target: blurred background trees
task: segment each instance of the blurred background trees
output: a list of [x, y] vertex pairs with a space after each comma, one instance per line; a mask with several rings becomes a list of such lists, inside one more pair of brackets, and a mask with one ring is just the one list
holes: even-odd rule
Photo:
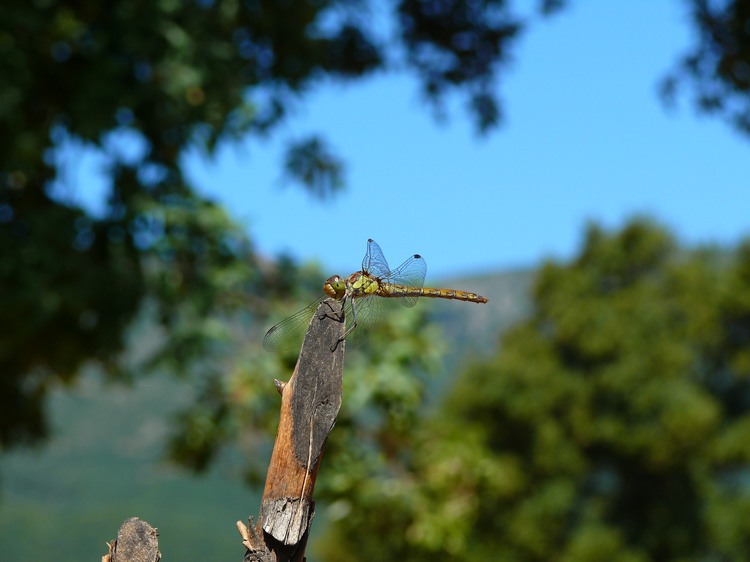
[[750, 449], [750, 247], [747, 242], [732, 252], [712, 250], [681, 251], [666, 230], [645, 221], [634, 221], [618, 232], [607, 233], [591, 225], [580, 254], [570, 263], [546, 263], [534, 283], [532, 315], [507, 332], [496, 357], [473, 364], [443, 397], [441, 406], [415, 430], [410, 449], [384, 474], [332, 495], [341, 515], [329, 531], [323, 550], [325, 560], [344, 560], [356, 549], [358, 560], [466, 560], [563, 561], [744, 560], [750, 550], [750, 492], [746, 483]]
[[[218, 0], [100, 3], [86, 1], [6, 2], [0, 26], [0, 451], [45, 439], [47, 397], [53, 387], [75, 383], [85, 366], [93, 363], [113, 379], [128, 381], [160, 370], [199, 380], [194, 403], [179, 416], [170, 448], [172, 458], [195, 470], [205, 470], [223, 447], [242, 437], [244, 427], [272, 428], [275, 407], [258, 394], [259, 379], [288, 367], [291, 358], [260, 356], [250, 342], [259, 341], [259, 321], [308, 301], [324, 276], [282, 258], [272, 262], [257, 255], [247, 234], [224, 209], [194, 190], [180, 166], [186, 150], [199, 147], [207, 153], [247, 135], [270, 136], [317, 85], [326, 80], [350, 81], [393, 68], [406, 68], [419, 78], [424, 95], [438, 112], [446, 96], [458, 91], [478, 132], [487, 132], [502, 119], [497, 85], [525, 26], [513, 1], [394, 1], [390, 36], [384, 35], [367, 2], [290, 0], [283, 2]], [[337, 477], [321, 482], [321, 494], [340, 516], [330, 530], [328, 558], [344, 552], [374, 557], [547, 560], [554, 555], [567, 560], [738, 559], [747, 550], [746, 443], [750, 250], [696, 251], [680, 249], [664, 229], [639, 220], [612, 235], [592, 226], [579, 256], [570, 264], [546, 264], [535, 284], [532, 316], [507, 334], [496, 357], [475, 365], [451, 387], [427, 422], [420, 421], [428, 403], [425, 376], [439, 369], [435, 334], [422, 316], [395, 315], [377, 333], [374, 350], [384, 341], [400, 343], [352, 360], [344, 411], [330, 447]], [[664, 79], [661, 90], [667, 102], [687, 87], [699, 109], [723, 119], [743, 133], [750, 133], [750, 2], [686, 0], [696, 40]], [[81, 208], [59, 196], [61, 148], [68, 142], [94, 147], [107, 157], [108, 199], [100, 214]], [[285, 172], [321, 198], [343, 187], [343, 163], [315, 131], [288, 147]], [[372, 548], [340, 548], [364, 533], [379, 540]], [[550, 15], [574, 2], [539, 0], [539, 11]], [[250, 465], [247, 478], [257, 481], [263, 466]], [[127, 352], [132, 341], [147, 342], [137, 354]], [[122, 151], [122, 137], [139, 150]]]
[[[0, 443], [4, 447], [39, 439], [45, 433], [44, 402], [49, 385], [73, 380], [85, 360], [96, 360], [113, 375], [125, 376], [116, 360], [123, 349], [124, 331], [147, 300], [168, 335], [160, 356], [174, 363], [170, 368], [184, 371], [210, 347], [212, 329], [207, 323], [228, 291], [249, 293], [261, 315], [263, 298], [274, 296], [246, 236], [218, 206], [196, 193], [181, 171], [180, 158], [187, 148], [199, 146], [210, 153], [217, 145], [248, 134], [268, 135], [316, 83], [326, 79], [353, 80], [395, 63], [371, 24], [364, 2], [237, 2], [233, 0], [147, 3], [121, 2], [109, 7], [96, 2], [44, 0], [36, 3], [13, 2], [5, 7], [0, 27], [0, 75], [4, 84], [0, 110], [0, 284], [0, 324], [4, 327], [0, 351]], [[470, 112], [482, 130], [495, 123], [498, 111], [492, 92], [493, 79], [519, 26], [501, 2], [440, 3], [402, 2], [397, 11], [400, 38], [406, 53], [405, 62], [421, 77], [426, 95], [436, 103], [447, 89], [464, 90], [471, 100]], [[55, 197], [55, 181], [60, 181], [56, 150], [70, 140], [98, 147], [108, 156], [110, 191], [104, 212], [98, 217]], [[330, 193], [341, 185], [341, 163], [327, 148], [324, 141], [313, 134], [288, 148], [287, 172], [316, 194]], [[128, 135], [143, 147], [134, 157], [118, 150], [117, 135]]]

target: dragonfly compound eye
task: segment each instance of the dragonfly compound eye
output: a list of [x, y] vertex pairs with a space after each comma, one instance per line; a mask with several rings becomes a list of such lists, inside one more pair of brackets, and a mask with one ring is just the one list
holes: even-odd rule
[[342, 281], [338, 275], [334, 275], [327, 279], [323, 287], [325, 293], [329, 296], [333, 298], [339, 299], [344, 295], [346, 288], [346, 284]]

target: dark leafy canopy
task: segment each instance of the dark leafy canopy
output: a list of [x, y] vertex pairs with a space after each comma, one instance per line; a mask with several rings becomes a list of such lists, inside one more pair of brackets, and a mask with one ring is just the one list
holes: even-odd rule
[[357, 551], [356, 560], [468, 560], [561, 561], [745, 560], [750, 549], [750, 489], [746, 483], [750, 464], [750, 241], [731, 253], [680, 250], [665, 230], [638, 220], [613, 235], [591, 226], [582, 253], [569, 264], [549, 263], [540, 271], [533, 294], [535, 313], [504, 336], [501, 352], [491, 361], [475, 365], [461, 377], [434, 418], [420, 428], [405, 461], [350, 496], [334, 497], [335, 502], [351, 502], [358, 507], [339, 519], [325, 558], [336, 561]]
[[[449, 91], [463, 92], [480, 131], [498, 122], [500, 110], [494, 91], [496, 79], [522, 26], [507, 1], [401, 0], [393, 3], [394, 35], [404, 49], [388, 49], [367, 1], [334, 0], [175, 0], [106, 3], [83, 0], [5, 1], [0, 20], [0, 387], [0, 446], [37, 439], [44, 434], [43, 404], [50, 383], [74, 379], [83, 361], [93, 358], [116, 373], [125, 330], [148, 298], [167, 333], [160, 356], [173, 358], [186, 367], [210, 342], [208, 320], [220, 296], [238, 288], [253, 295], [267, 294], [267, 285], [245, 236], [217, 206], [196, 194], [180, 171], [180, 158], [188, 147], [201, 146], [210, 152], [219, 142], [248, 134], [269, 134], [312, 87], [326, 79], [355, 79], [402, 62], [419, 77], [426, 95], [437, 103]], [[687, 0], [694, 13], [700, 41], [669, 84], [691, 77], [704, 107], [724, 110], [742, 125], [745, 113], [727, 110], [748, 103], [743, 67], [748, 64], [747, 2], [706, 2]], [[109, 190], [105, 211], [95, 215], [55, 196], [55, 185], [61, 181], [59, 146], [69, 139], [99, 149], [107, 157]], [[342, 165], [323, 140], [313, 135], [290, 148], [286, 170], [316, 192], [328, 193], [342, 184]], [[125, 158], [111, 141], [115, 131], [137, 137], [146, 149], [137, 157]], [[564, 0], [539, 0], [545, 14], [562, 8]]]
[[745, 134], [750, 134], [750, 43], [750, 3], [746, 0], [689, 0], [691, 15], [697, 31], [697, 42], [681, 60], [678, 66], [663, 82], [663, 92], [668, 100], [674, 97], [680, 83], [687, 82], [693, 86], [696, 103], [701, 110], [721, 116]]
[[[271, 132], [306, 91], [325, 78], [354, 79], [385, 66], [387, 53], [375, 36], [365, 2], [288, 0], [284, 2], [217, 0], [100, 3], [86, 0], [6, 1], [0, 21], [0, 123], [0, 327], [0, 447], [44, 435], [43, 404], [49, 384], [74, 379], [82, 362], [90, 358], [123, 375], [117, 360], [123, 346], [124, 334], [147, 297], [168, 335], [159, 356], [185, 368], [209, 346], [210, 316], [222, 294], [239, 290], [252, 294], [270, 294], [247, 239], [219, 207], [197, 195], [180, 171], [180, 157], [188, 146], [202, 146], [210, 152], [220, 140]], [[500, 2], [406, 2], [399, 10], [399, 22], [410, 23], [407, 53], [438, 46], [429, 60], [420, 58], [414, 69], [432, 87], [451, 81], [448, 86], [486, 96], [513, 33], [512, 19]], [[97, 217], [54, 195], [54, 181], [61, 178], [54, 149], [69, 138], [100, 148], [108, 158], [110, 190], [105, 211]], [[286, 170], [316, 193], [327, 193], [341, 185], [341, 164], [321, 139], [313, 136], [290, 147]], [[127, 159], [112, 148], [111, 135], [115, 130], [137, 136], [146, 147], [141, 156]], [[472, 111], [483, 126], [495, 119], [489, 100]], [[471, 74], [444, 76], [442, 68], [473, 64], [477, 67]], [[441, 22], [439, 39], [436, 29], [417, 27], [438, 17]], [[445, 44], [445, 39], [460, 33], [465, 40], [459, 45]], [[474, 35], [483, 51], [472, 49]]]
[[519, 30], [518, 23], [509, 19], [502, 2], [427, 2], [419, 0], [405, 0], [400, 3], [399, 12], [403, 39], [407, 48], [409, 61], [416, 67], [424, 78], [425, 91], [430, 98], [438, 100], [447, 88], [468, 85], [472, 91], [471, 98], [471, 107], [478, 117], [481, 129], [485, 130], [497, 123], [499, 115], [496, 101], [492, 91], [493, 68], [507, 57], [507, 45]]

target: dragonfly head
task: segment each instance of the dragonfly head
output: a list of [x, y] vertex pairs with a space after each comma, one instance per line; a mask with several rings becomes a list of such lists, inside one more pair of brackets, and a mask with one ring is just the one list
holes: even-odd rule
[[334, 299], [339, 300], [345, 295], [346, 290], [346, 286], [345, 282], [341, 280], [340, 276], [335, 275], [328, 278], [324, 284], [323, 289], [326, 294]]

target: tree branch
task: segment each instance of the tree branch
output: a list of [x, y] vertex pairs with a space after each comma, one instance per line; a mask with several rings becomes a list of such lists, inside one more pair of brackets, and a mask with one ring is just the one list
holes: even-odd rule
[[286, 384], [275, 383], [282, 396], [279, 428], [267, 475], [258, 524], [254, 528], [252, 518], [247, 529], [242, 522], [236, 523], [247, 549], [245, 561], [256, 560], [265, 562], [300, 561], [304, 559], [304, 552], [314, 511], [313, 491], [325, 442], [333, 426], [341, 404], [345, 341], [335, 345], [343, 335], [345, 326], [341, 303], [328, 298], [319, 307], [308, 328], [294, 373]]
[[124, 522], [118, 532], [117, 539], [108, 544], [109, 552], [102, 558], [102, 562], [159, 562], [161, 555], [158, 548], [158, 531], [148, 523], [136, 517], [131, 517]]
[[[251, 517], [247, 526], [239, 520], [236, 524], [246, 550], [243, 562], [302, 562], [314, 511], [313, 491], [325, 442], [333, 426], [341, 404], [345, 341], [338, 342], [344, 335], [345, 325], [341, 303], [328, 298], [319, 307], [310, 323], [293, 375], [287, 383], [274, 381], [282, 399], [279, 427], [270, 463], [260, 510], [259, 521], [256, 525]], [[102, 562], [158, 562], [161, 557], [158, 547], [158, 531], [146, 522], [134, 517], [125, 521], [119, 531], [117, 540], [108, 543], [109, 552], [102, 558]]]

